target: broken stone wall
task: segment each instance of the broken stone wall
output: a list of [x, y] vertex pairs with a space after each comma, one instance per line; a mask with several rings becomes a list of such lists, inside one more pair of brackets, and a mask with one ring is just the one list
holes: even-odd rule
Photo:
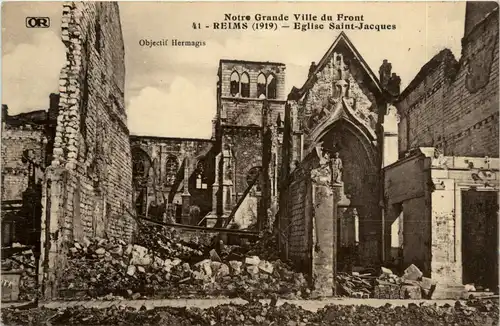
[[403, 223], [403, 237], [404, 241], [403, 248], [403, 265], [408, 266], [412, 264], [416, 265], [425, 275], [431, 275], [431, 224], [429, 211], [430, 209], [428, 200], [424, 196], [406, 200], [403, 204], [403, 214], [404, 218]]
[[[336, 236], [334, 230], [334, 216], [336, 216], [337, 206], [340, 196], [338, 191], [331, 188], [327, 181], [323, 183], [317, 175], [322, 173], [318, 158], [315, 154], [310, 154], [291, 174], [289, 184], [281, 191], [282, 201], [287, 204], [280, 208], [278, 228], [280, 253], [283, 259], [290, 259], [295, 265], [298, 270], [308, 275], [310, 284], [314, 291], [314, 295], [323, 296], [329, 296], [333, 294], [332, 288], [334, 283], [333, 279], [335, 242]], [[325, 173], [325, 180], [330, 180], [331, 174]]]
[[287, 203], [286, 207], [281, 207], [280, 224], [279, 228], [282, 236], [283, 244], [286, 258], [294, 262], [294, 264], [304, 272], [310, 273], [312, 261], [311, 253], [312, 241], [312, 222], [311, 207], [312, 203], [311, 192], [311, 182], [306, 172], [302, 170], [295, 170], [291, 178], [292, 181], [287, 189], [283, 191], [283, 196], [287, 197]]
[[[183, 188], [185, 183], [184, 166], [185, 159], [189, 157], [188, 170], [188, 192], [190, 196], [190, 205], [198, 206], [203, 217], [212, 209], [212, 185], [215, 179], [215, 161], [213, 141], [206, 139], [198, 139], [140, 136], [135, 135], [130, 137], [134, 160], [138, 159], [145, 160], [144, 166], [148, 171], [140, 171], [145, 173], [147, 190], [147, 199], [143, 193], [142, 198], [138, 198], [140, 190], [137, 181], [139, 181], [138, 171], [134, 170], [135, 201], [144, 201], [143, 210], [137, 213], [143, 215], [155, 213], [149, 209], [156, 204], [162, 204], [164, 199], [170, 204], [174, 203], [181, 204]], [[198, 175], [202, 176], [202, 187], [198, 189], [197, 184]]]
[[473, 20], [478, 25], [466, 26], [467, 35], [462, 39], [462, 55], [458, 64], [449, 50], [443, 50], [427, 63], [402, 94], [398, 106], [402, 118], [399, 125], [400, 155], [411, 148], [428, 146], [432, 147], [437, 146], [443, 148], [445, 155], [464, 156], [483, 156], [498, 157], [499, 151], [498, 107], [499, 103], [498, 60], [498, 6], [483, 21]]
[[455, 187], [458, 187], [454, 179], [442, 179], [443, 175], [442, 171], [434, 171], [431, 173], [436, 177], [440, 177], [438, 185], [431, 195], [432, 204], [431, 221], [432, 236], [431, 249], [432, 258], [431, 267], [431, 275], [434, 281], [451, 284], [462, 284], [462, 262], [457, 259], [460, 255], [457, 250], [456, 244], [458, 243], [457, 230], [461, 230], [461, 225], [457, 226], [457, 222], [461, 221], [457, 217], [456, 211], [461, 209], [457, 204]]
[[[57, 112], [57, 95], [51, 94], [51, 107], [47, 110], [42, 110], [19, 114], [14, 116], [8, 116], [8, 105], [2, 105], [2, 140], [1, 144], [2, 172], [2, 189], [1, 200], [21, 200], [23, 191], [27, 189], [29, 178], [29, 164], [23, 161], [23, 157], [28, 151], [32, 151], [29, 158], [44, 167], [46, 163], [46, 158], [51, 156], [51, 141], [53, 137], [53, 126]], [[38, 177], [42, 177], [40, 172]]]
[[21, 200], [23, 191], [28, 187], [29, 173], [28, 168], [28, 164], [22, 162], [23, 153], [27, 150], [32, 150], [36, 160], [43, 160], [44, 155], [43, 132], [42, 130], [9, 129], [8, 127], [2, 131], [2, 192], [1, 197], [2, 201], [7, 200]]
[[403, 263], [404, 267], [414, 264], [423, 271], [425, 275], [430, 276], [431, 269], [431, 199], [429, 190], [430, 184], [430, 176], [426, 171], [430, 162], [424, 157], [412, 157], [405, 160], [401, 160], [394, 164], [384, 171], [385, 204], [388, 208], [384, 217], [385, 221], [385, 256], [390, 257], [391, 240], [390, 233], [391, 229], [390, 227], [400, 214], [402, 208], [403, 216]]
[[46, 296], [57, 296], [56, 289], [65, 258], [68, 242], [86, 236], [117, 237], [129, 242], [135, 227], [133, 219], [125, 212], [131, 209], [132, 199], [132, 164], [126, 113], [124, 106], [124, 87], [125, 77], [124, 48], [117, 2], [67, 2], [63, 4], [62, 23], [62, 40], [67, 49], [67, 60], [60, 74], [60, 99], [52, 163], [47, 172], [43, 203], [47, 214], [42, 220], [42, 247], [47, 249], [42, 255], [43, 267], [46, 274], [45, 281]]
[[68, 197], [65, 215], [68, 227], [67, 238], [94, 235], [129, 238], [133, 230], [133, 224], [125, 212], [125, 208], [130, 209], [132, 191], [131, 159], [124, 101], [124, 81], [125, 76], [124, 55], [124, 48], [119, 19], [118, 5], [114, 3], [82, 3], [77, 2], [63, 5], [62, 37], [67, 49], [67, 62], [60, 74], [60, 111], [54, 148], [53, 167], [63, 167], [69, 172], [67, 189]]

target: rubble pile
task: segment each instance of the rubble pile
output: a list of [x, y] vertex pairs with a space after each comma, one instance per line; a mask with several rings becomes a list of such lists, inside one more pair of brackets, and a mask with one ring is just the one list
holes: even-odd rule
[[374, 286], [373, 283], [373, 277], [369, 274], [361, 274], [357, 272], [353, 272], [351, 275], [347, 273], [341, 273], [337, 274], [337, 286], [340, 291], [340, 293], [349, 297], [364, 298], [370, 298], [372, 295]]
[[436, 284], [431, 279], [424, 277], [422, 272], [413, 264], [404, 271], [404, 275], [400, 277], [396, 275], [389, 269], [381, 267], [379, 276], [375, 276], [372, 272], [363, 274], [358, 272], [353, 272], [352, 274], [344, 273], [337, 274], [337, 286], [341, 295], [360, 298], [368, 298], [372, 297], [382, 299], [430, 299]]
[[170, 258], [177, 258], [183, 260], [195, 259], [202, 256], [204, 251], [210, 244], [203, 241], [203, 239], [198, 237], [192, 238], [191, 241], [183, 241], [178, 231], [174, 228], [169, 228], [157, 225], [145, 223], [138, 223], [138, 229], [137, 236], [134, 241], [135, 244], [149, 249], [154, 253]]
[[33, 254], [32, 250], [25, 250], [15, 254], [7, 258], [3, 258], [1, 264], [2, 272], [17, 272], [21, 275], [20, 279], [19, 288], [19, 300], [23, 301], [26, 300], [26, 301], [33, 300], [36, 296], [36, 279], [35, 258]]
[[407, 307], [386, 305], [379, 307], [365, 306], [329, 305], [315, 312], [308, 311], [298, 306], [286, 303], [279, 306], [264, 304], [257, 302], [251, 302], [242, 306], [233, 304], [216, 306], [207, 309], [191, 308], [157, 308], [148, 310], [144, 307], [138, 310], [121, 306], [113, 306], [101, 309], [86, 308], [79, 306], [57, 310], [41, 308], [24, 311], [9, 309], [2, 309], [2, 323], [10, 326], [25, 325], [92, 325], [96, 326], [113, 325], [219, 325], [275, 325], [292, 326], [315, 325], [449, 325], [497, 325], [499, 321], [498, 314], [498, 301], [485, 300], [473, 302], [457, 302], [454, 306], [418, 305], [410, 303]]
[[[252, 243], [245, 242], [238, 238], [239, 245], [224, 245], [221, 249], [221, 258], [225, 260], [238, 260], [243, 259], [248, 256], [257, 256], [264, 260], [273, 261], [280, 259], [278, 248], [277, 239], [273, 234], [265, 234], [259, 241]], [[228, 242], [232, 242], [231, 240]]]
[[218, 295], [231, 296], [254, 295], [262, 297], [269, 293], [277, 293], [284, 297], [293, 298], [308, 294], [307, 283], [303, 275], [292, 271], [286, 264], [278, 260], [273, 262], [261, 259], [257, 256], [247, 256], [240, 260], [222, 260], [214, 249], [208, 250], [202, 245], [196, 249], [197, 244], [188, 245], [165, 238], [170, 235], [163, 233], [144, 237], [138, 242], [149, 247], [138, 245], [127, 245], [122, 241], [110, 241], [98, 238], [92, 239], [84, 238], [83, 243], [76, 242], [69, 250], [68, 264], [64, 272], [65, 277], [61, 281], [61, 295], [66, 298], [81, 299], [108, 296], [121, 296], [134, 299], [145, 297], [173, 297], [192, 297]]

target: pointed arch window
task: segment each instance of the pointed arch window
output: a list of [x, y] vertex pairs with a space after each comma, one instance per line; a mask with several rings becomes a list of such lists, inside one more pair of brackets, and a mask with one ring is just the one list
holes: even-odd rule
[[239, 87], [240, 89], [240, 78], [239, 74], [235, 71], [234, 70], [230, 77], [230, 93], [232, 96], [236, 96], [240, 92]]
[[275, 76], [272, 74], [270, 74], [267, 79], [267, 98], [272, 99], [276, 99], [277, 95], [277, 85]]
[[258, 76], [257, 81], [257, 97], [260, 98], [266, 98], [266, 85], [267, 83], [265, 75], [262, 73], [261, 72]]
[[207, 186], [205, 172], [204, 165], [202, 161], [201, 161], [197, 164], [196, 173], [196, 189], [205, 189], [209, 188]]
[[172, 185], [175, 183], [176, 177], [179, 167], [179, 163], [176, 157], [174, 156], [169, 156], [166, 162], [165, 169], [165, 185]]
[[245, 98], [251, 97], [250, 96], [250, 85], [249, 76], [246, 72], [242, 74], [241, 79], [241, 96]]

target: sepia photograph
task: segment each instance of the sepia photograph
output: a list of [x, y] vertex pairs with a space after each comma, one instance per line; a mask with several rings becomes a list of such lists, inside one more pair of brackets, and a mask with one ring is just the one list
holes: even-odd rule
[[85, 326], [126, 325], [263, 325], [286, 326], [327, 325], [499, 325], [499, 44], [498, 2], [492, 1], [310, 1], [185, 2], [181, 1], [3, 1], [1, 16], [1, 273], [1, 325]]

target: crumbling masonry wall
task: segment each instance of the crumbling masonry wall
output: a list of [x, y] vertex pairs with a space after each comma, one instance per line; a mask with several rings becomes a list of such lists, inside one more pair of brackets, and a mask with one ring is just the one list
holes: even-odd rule
[[[335, 239], [334, 216], [336, 216], [337, 204], [340, 197], [338, 190], [332, 189], [330, 185], [324, 184], [315, 176], [318, 172], [319, 158], [313, 154], [307, 156], [305, 160], [291, 173], [288, 185], [280, 192], [281, 202], [286, 204], [280, 207], [279, 221], [278, 226], [280, 251], [282, 258], [293, 262], [297, 269], [307, 275], [315, 296], [325, 297], [332, 296], [334, 283], [333, 274], [335, 263], [334, 259]], [[332, 175], [326, 175], [326, 179], [330, 179]]]
[[[68, 2], [63, 4], [62, 27], [62, 40], [66, 47], [67, 61], [60, 74], [60, 101], [51, 167], [47, 171], [43, 202], [46, 214], [42, 221], [42, 248], [47, 248], [42, 257], [46, 274], [46, 291], [57, 289], [58, 274], [64, 265], [66, 244], [74, 239], [80, 239], [86, 236], [112, 237], [130, 240], [134, 229], [133, 219], [127, 215], [126, 209], [131, 209], [132, 197], [132, 164], [126, 113], [124, 107], [124, 85], [125, 79], [124, 48], [117, 2]], [[58, 293], [51, 292], [52, 297]]]
[[43, 131], [39, 130], [9, 129], [2, 130], [2, 142], [1, 146], [2, 150], [2, 187], [1, 200], [21, 200], [23, 191], [28, 187], [28, 164], [22, 162], [23, 152], [26, 150], [32, 150], [37, 159], [42, 159], [44, 150], [43, 141]]
[[22, 160], [26, 151], [31, 151], [31, 159], [44, 168], [46, 161], [47, 153], [50, 149], [53, 131], [53, 126], [57, 112], [57, 94], [51, 94], [50, 99], [50, 108], [47, 110], [41, 110], [10, 116], [8, 113], [8, 105], [2, 105], [2, 124], [1, 147], [2, 181], [2, 187], [1, 200], [21, 200], [23, 191], [28, 187], [29, 171], [29, 164]]
[[495, 10], [489, 13], [484, 19], [468, 20], [466, 24], [466, 34], [462, 40], [462, 55], [458, 63], [449, 49], [444, 49], [424, 66], [400, 97], [398, 108], [401, 118], [399, 125], [399, 150], [400, 154], [417, 147], [441, 147], [445, 155], [464, 156], [483, 156], [498, 157], [499, 153], [498, 107], [499, 103], [498, 57], [498, 3]]

